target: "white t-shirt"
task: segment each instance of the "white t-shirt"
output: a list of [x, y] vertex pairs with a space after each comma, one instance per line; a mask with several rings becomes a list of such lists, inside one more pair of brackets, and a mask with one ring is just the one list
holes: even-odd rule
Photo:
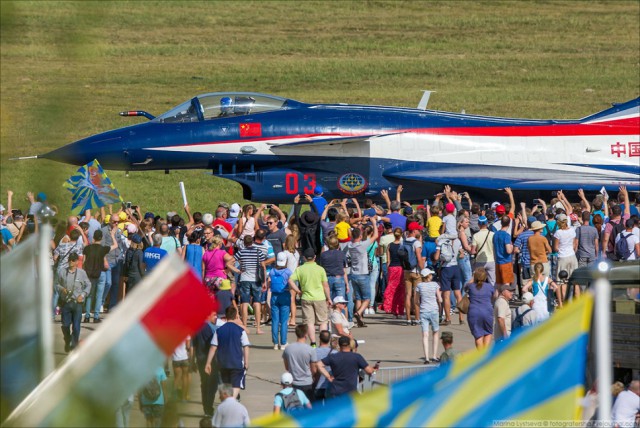
[[575, 254], [573, 247], [574, 238], [576, 237], [576, 233], [574, 228], [570, 227], [567, 229], [559, 229], [555, 232], [554, 237], [559, 240], [558, 251], [558, 257], [560, 258], [574, 256]]
[[191, 340], [188, 338], [180, 344], [174, 351], [172, 355], [172, 361], [183, 361], [188, 359], [189, 357], [187, 350], [186, 343], [187, 345], [187, 340]]
[[631, 391], [627, 390], [620, 393], [616, 399], [612, 409], [612, 418], [618, 427], [634, 427], [636, 413], [640, 410], [640, 396]]
[[621, 234], [625, 236], [629, 235], [627, 238], [627, 244], [630, 252], [630, 256], [626, 260], [636, 260], [638, 257], [635, 250], [635, 246], [639, 241], [637, 236], [632, 233], [634, 232], [628, 232], [625, 230], [620, 234], [615, 238], [615, 243], [617, 244], [621, 238]]

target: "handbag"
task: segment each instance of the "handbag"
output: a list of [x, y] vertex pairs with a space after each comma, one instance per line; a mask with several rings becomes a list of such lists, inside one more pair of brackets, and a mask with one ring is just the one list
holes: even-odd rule
[[459, 312], [460, 312], [467, 315], [470, 303], [470, 301], [468, 295], [465, 295], [457, 305]]

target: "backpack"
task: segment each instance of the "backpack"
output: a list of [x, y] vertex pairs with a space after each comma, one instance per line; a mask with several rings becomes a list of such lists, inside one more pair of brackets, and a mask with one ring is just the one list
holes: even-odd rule
[[140, 251], [139, 250], [131, 248], [127, 248], [127, 251], [124, 256], [124, 260], [125, 272], [128, 276], [132, 274], [134, 269], [133, 262], [136, 251]]
[[613, 228], [609, 237], [608, 246], [609, 247], [613, 248], [613, 253], [614, 261], [620, 260], [617, 255], [615, 240], [616, 237], [625, 230], [624, 224], [622, 217], [618, 223], [610, 221], [609, 222]]
[[545, 236], [548, 242], [550, 247], [553, 249], [553, 242], [554, 236], [553, 236], [557, 230], [558, 226], [556, 222], [552, 230], [549, 228], [548, 224], [545, 224], [546, 236]]
[[522, 313], [519, 313], [518, 309], [517, 308], [515, 312], [516, 312], [516, 316], [511, 325], [512, 331], [515, 331], [520, 329], [524, 327], [524, 318], [529, 312], [533, 310], [532, 308], [528, 308], [527, 310]]
[[160, 397], [161, 393], [161, 386], [156, 376], [153, 379], [143, 386], [141, 390], [141, 394], [146, 400], [150, 402], [154, 402]]
[[302, 409], [303, 407], [302, 403], [297, 393], [297, 389], [292, 387], [292, 391], [289, 394], [277, 393], [276, 396], [280, 396], [283, 401], [283, 410], [287, 413], [297, 409]]
[[452, 261], [455, 257], [453, 245], [453, 240], [448, 238], [440, 244], [440, 261], [446, 264]]
[[282, 274], [285, 269], [272, 269], [269, 274], [271, 281], [271, 289], [272, 293], [280, 293], [286, 290], [288, 285], [287, 280]]
[[633, 252], [629, 247], [627, 238], [633, 235], [630, 233], [625, 236], [623, 231], [619, 233], [620, 238], [615, 245], [614, 250], [614, 254], [617, 260], [627, 260]]
[[401, 263], [404, 270], [411, 270], [417, 267], [418, 264], [417, 259], [412, 243], [408, 243], [403, 240], [403, 242], [398, 249], [397, 255]]

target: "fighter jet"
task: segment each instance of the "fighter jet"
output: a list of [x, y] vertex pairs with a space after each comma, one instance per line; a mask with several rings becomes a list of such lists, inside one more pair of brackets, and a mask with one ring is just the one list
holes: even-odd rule
[[632, 190], [640, 189], [640, 97], [578, 120], [533, 120], [484, 116], [428, 110], [424, 96], [418, 108], [340, 104], [310, 104], [267, 94], [240, 92], [217, 92], [197, 96], [156, 117], [144, 111], [124, 111], [119, 115], [146, 117], [149, 121], [91, 136], [37, 157], [78, 165], [97, 159], [104, 168], [130, 171], [200, 169], [241, 184], [245, 200], [290, 202], [297, 194], [312, 194], [319, 187], [327, 198], [359, 197], [377, 199], [381, 190], [404, 185], [403, 200], [421, 201], [440, 191], [446, 184], [469, 191], [478, 197], [492, 198], [505, 187], [533, 196], [545, 196], [558, 189], [596, 191], [603, 187], [613, 191], [622, 183]]

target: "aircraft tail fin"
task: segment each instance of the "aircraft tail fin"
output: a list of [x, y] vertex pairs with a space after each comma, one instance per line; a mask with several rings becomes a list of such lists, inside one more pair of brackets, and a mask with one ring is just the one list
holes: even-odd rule
[[623, 103], [614, 103], [611, 108], [602, 111], [586, 117], [580, 120], [581, 123], [586, 124], [590, 124], [614, 121], [619, 124], [624, 124], [637, 125], [640, 120], [640, 97]]

